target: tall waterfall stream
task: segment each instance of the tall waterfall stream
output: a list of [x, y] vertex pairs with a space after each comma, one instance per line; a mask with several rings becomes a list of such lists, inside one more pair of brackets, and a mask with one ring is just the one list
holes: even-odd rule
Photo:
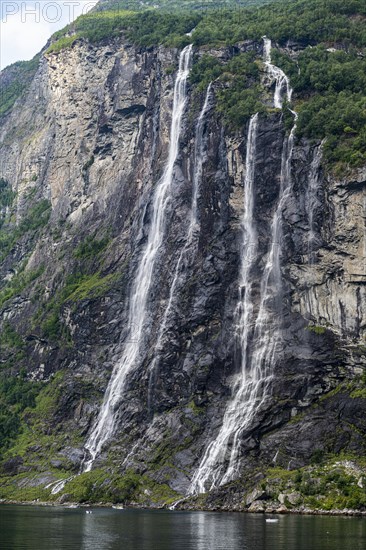
[[[219, 432], [208, 445], [198, 467], [193, 476], [188, 495], [201, 493], [228, 482], [238, 476], [240, 463], [240, 447], [242, 436], [250, 427], [256, 414], [268, 396], [281, 340], [281, 305], [282, 285], [281, 262], [282, 216], [284, 207], [291, 190], [291, 164], [297, 115], [293, 112], [295, 123], [288, 138], [284, 141], [282, 154], [279, 199], [271, 222], [271, 237], [260, 284], [260, 303], [255, 303], [253, 294], [253, 269], [258, 260], [259, 246], [255, 215], [255, 182], [259, 117], [258, 113], [251, 117], [248, 129], [244, 189], [244, 208], [242, 222], [242, 243], [237, 306], [234, 313], [236, 338], [241, 357], [240, 370], [231, 388], [232, 397], [227, 406]], [[152, 218], [146, 246], [141, 255], [130, 293], [128, 325], [132, 338], [127, 338], [121, 358], [115, 366], [96, 421], [90, 432], [85, 448], [89, 455], [82, 467], [82, 471], [89, 472], [105, 443], [113, 436], [118, 408], [124, 393], [127, 377], [139, 364], [147, 315], [148, 299], [154, 269], [165, 231], [167, 210], [176, 160], [179, 152], [179, 143], [187, 97], [186, 89], [192, 55], [192, 44], [183, 49], [180, 55], [179, 68], [175, 82], [169, 152], [163, 175], [156, 186], [152, 207]], [[191, 207], [185, 242], [178, 257], [165, 310], [155, 346], [154, 355], [149, 374], [148, 407], [153, 410], [153, 398], [156, 369], [161, 350], [164, 345], [164, 336], [173, 307], [182, 273], [191, 257], [199, 229], [198, 202], [201, 184], [206, 142], [204, 133], [208, 114], [211, 108], [212, 88], [211, 83], [207, 90], [204, 104], [196, 125]], [[287, 76], [271, 62], [271, 41], [264, 36], [264, 60], [271, 86], [275, 82], [274, 103], [275, 108], [282, 108], [284, 99], [290, 103], [292, 93]], [[69, 479], [53, 482], [52, 494], [61, 491]]]
[[177, 295], [177, 288], [179, 284], [181, 273], [189, 262], [193, 255], [191, 250], [196, 241], [196, 235], [199, 230], [198, 209], [198, 201], [202, 177], [202, 172], [205, 155], [205, 147], [206, 143], [204, 133], [207, 117], [211, 109], [212, 87], [211, 82], [207, 89], [204, 103], [197, 122], [195, 137], [194, 164], [192, 183], [192, 196], [190, 217], [185, 244], [182, 248], [178, 259], [170, 288], [169, 296], [160, 327], [154, 353], [154, 358], [150, 367], [149, 385], [148, 392], [148, 405], [150, 416], [153, 411], [153, 399], [155, 379], [157, 374], [156, 369], [156, 365], [159, 359], [159, 353], [164, 344], [163, 340], [167, 325], [168, 319], [172, 312], [173, 305]]
[[[235, 478], [239, 473], [241, 436], [251, 425], [255, 416], [267, 397], [276, 362], [276, 358], [281, 338], [281, 299], [282, 289], [281, 256], [282, 216], [284, 206], [291, 190], [291, 164], [297, 115], [293, 111], [295, 122], [289, 137], [284, 142], [282, 155], [279, 200], [273, 216], [271, 227], [271, 241], [260, 285], [260, 301], [256, 316], [252, 293], [252, 270], [258, 258], [258, 238], [254, 215], [255, 203], [255, 179], [256, 145], [258, 129], [258, 113], [251, 117], [248, 130], [246, 157], [246, 172], [244, 186], [244, 209], [242, 226], [243, 235], [239, 284], [239, 296], [235, 314], [238, 345], [241, 352], [241, 368], [232, 388], [232, 397], [227, 406], [221, 427], [216, 437], [208, 445], [198, 468], [194, 474], [189, 490], [189, 494], [201, 493], [228, 482]], [[264, 37], [264, 53], [265, 63], [271, 82], [275, 82], [274, 104], [275, 108], [282, 108], [284, 95], [290, 102], [292, 93], [287, 76], [277, 67], [271, 63], [271, 41]]]

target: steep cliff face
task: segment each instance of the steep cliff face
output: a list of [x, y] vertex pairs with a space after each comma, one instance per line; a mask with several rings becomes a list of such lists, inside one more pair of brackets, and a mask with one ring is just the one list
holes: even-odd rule
[[[116, 40], [96, 46], [80, 40], [69, 49], [43, 57], [28, 93], [3, 121], [0, 138], [1, 176], [14, 193], [12, 205], [3, 210], [4, 252], [0, 268], [3, 282], [1, 318], [3, 337], [1, 356], [5, 374], [16, 377], [25, 366], [27, 384], [37, 385], [38, 398], [22, 415], [23, 431], [14, 437], [3, 454], [4, 496], [8, 496], [19, 481], [8, 476], [20, 473], [25, 487], [43, 486], [79, 472], [87, 456], [84, 446], [96, 422], [107, 385], [128, 344], [139, 336], [128, 326], [131, 291], [152, 223], [154, 196], [168, 157], [174, 88], [179, 52], [165, 47], [142, 49]], [[140, 502], [165, 502], [186, 495], [208, 445], [217, 437], [241, 367], [241, 356], [236, 333], [235, 311], [239, 300], [239, 279], [243, 245], [244, 184], [246, 176], [248, 127], [232, 134], [214, 108], [220, 83], [213, 83], [210, 100], [201, 128], [202, 162], [197, 194], [197, 225], [192, 242], [182, 258], [191, 214], [193, 183], [197, 167], [197, 123], [205, 98], [188, 85], [177, 159], [166, 209], [163, 239], [149, 284], [144, 331], [136, 360], [114, 411], [115, 431], [96, 458], [88, 479], [96, 470], [141, 484]], [[362, 384], [365, 363], [365, 170], [361, 169], [346, 178], [337, 178], [322, 170], [321, 144], [296, 140], [290, 160], [290, 183], [281, 213], [281, 239], [274, 243], [273, 218], [280, 200], [284, 150], [288, 137], [280, 110], [259, 117], [254, 162], [254, 219], [258, 233], [258, 248], [251, 270], [254, 311], [260, 309], [261, 283], [271, 250], [279, 250], [282, 284], [278, 314], [279, 335], [267, 397], [257, 404], [253, 421], [240, 435], [237, 460], [237, 475], [230, 485], [214, 489], [205, 506], [246, 507], [257, 498], [243, 498], [273, 465], [294, 471], [310, 464], [315, 454], [365, 454], [365, 390]], [[241, 49], [255, 49], [262, 54], [262, 44], [246, 43]], [[75, 479], [62, 489], [75, 497]], [[229, 56], [234, 52], [222, 49], [214, 55]], [[40, 494], [42, 498], [50, 498], [51, 486]], [[278, 289], [272, 279], [272, 301]]]

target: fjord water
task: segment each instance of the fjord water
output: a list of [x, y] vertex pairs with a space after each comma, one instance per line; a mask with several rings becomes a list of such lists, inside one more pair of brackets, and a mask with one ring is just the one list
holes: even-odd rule
[[5, 550], [203, 550], [363, 550], [366, 546], [366, 519], [353, 517], [287, 516], [277, 516], [278, 523], [267, 523], [263, 515], [231, 513], [193, 512], [93, 509], [91, 514], [86, 514], [85, 509], [76, 509], [24, 506], [0, 506], [0, 549]]

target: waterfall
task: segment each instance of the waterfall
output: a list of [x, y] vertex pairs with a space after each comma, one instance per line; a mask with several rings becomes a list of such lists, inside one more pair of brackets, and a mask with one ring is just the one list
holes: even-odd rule
[[[295, 124], [287, 141], [284, 145], [281, 162], [281, 173], [279, 201], [273, 216], [271, 227], [271, 243], [261, 281], [259, 310], [255, 322], [251, 357], [242, 349], [242, 362], [242, 374], [238, 392], [229, 408], [232, 409], [234, 419], [232, 444], [229, 462], [225, 474], [222, 478], [220, 484], [225, 484], [239, 475], [239, 463], [240, 437], [252, 424], [256, 414], [267, 398], [281, 340], [282, 296], [281, 251], [282, 231], [282, 214], [291, 191], [291, 162], [296, 128]], [[243, 300], [243, 306], [253, 310], [253, 304], [247, 304]], [[248, 323], [245, 316], [243, 321]]]
[[205, 492], [207, 483], [213, 488], [222, 477], [225, 466], [225, 459], [228, 446], [240, 427], [240, 422], [252, 406], [246, 398], [250, 397], [250, 389], [251, 385], [248, 381], [247, 363], [248, 353], [248, 339], [253, 310], [253, 306], [251, 298], [251, 268], [256, 258], [257, 244], [257, 234], [254, 222], [254, 185], [256, 150], [256, 143], [258, 124], [258, 114], [252, 116], [249, 124], [246, 155], [246, 172], [244, 186], [244, 198], [245, 196], [243, 223], [243, 250], [240, 274], [239, 300], [236, 310], [236, 315], [242, 354], [241, 379], [233, 390], [235, 396], [229, 405], [225, 413], [222, 426], [216, 439], [211, 442], [207, 448], [200, 465], [193, 477], [189, 491], [191, 494]]
[[167, 323], [175, 300], [177, 295], [177, 288], [181, 272], [192, 255], [190, 251], [196, 233], [199, 227], [198, 212], [198, 200], [200, 189], [205, 152], [206, 141], [204, 138], [204, 133], [208, 114], [211, 108], [212, 84], [210, 83], [207, 89], [204, 103], [197, 122], [195, 136], [194, 165], [192, 183], [192, 193], [190, 217], [186, 241], [180, 253], [176, 266], [170, 290], [168, 302], [162, 320], [154, 352], [154, 359], [150, 368], [150, 372], [148, 394], [148, 405], [149, 413], [152, 413], [153, 403], [153, 394], [156, 375], [156, 366], [162, 346], [163, 337], [166, 331]]
[[275, 82], [274, 103], [274, 107], [281, 109], [283, 104], [283, 97], [285, 93], [288, 104], [291, 102], [292, 92], [288, 78], [282, 70], [271, 63], [271, 51], [272, 47], [271, 40], [266, 37], [263, 37], [264, 45], [264, 62], [271, 80]]
[[323, 142], [317, 147], [316, 147], [310, 168], [307, 193], [306, 196], [306, 203], [309, 227], [308, 238], [308, 256], [309, 264], [314, 264], [314, 246], [317, 244], [316, 231], [314, 223], [314, 215], [318, 209], [322, 207], [322, 202], [319, 197], [319, 189], [320, 185], [319, 176], [319, 171], [322, 158], [322, 154]]
[[316, 253], [322, 240], [320, 235], [315, 226], [315, 218], [323, 204], [319, 197], [320, 189], [320, 167], [322, 156], [324, 141], [322, 141], [320, 145], [315, 148], [309, 172], [308, 182], [308, 186], [306, 194], [306, 208], [308, 219], [308, 223], [307, 256], [308, 264], [311, 269], [308, 278], [306, 291], [304, 295], [304, 301], [306, 316], [309, 320], [314, 321], [314, 319], [319, 317], [319, 311], [316, 305], [316, 297], [314, 284], [316, 279], [316, 274], [314, 266], [316, 262]]
[[[239, 283], [239, 301], [236, 309], [235, 316], [241, 354], [241, 370], [232, 390], [233, 397], [227, 406], [220, 431], [214, 440], [208, 445], [198, 468], [194, 474], [189, 490], [189, 494], [201, 493], [228, 482], [239, 476], [239, 458], [241, 439], [244, 432], [250, 428], [257, 413], [267, 398], [281, 341], [282, 305], [283, 289], [281, 267], [282, 216], [284, 208], [292, 190], [291, 165], [296, 127], [297, 114], [292, 110], [295, 120], [291, 133], [284, 143], [282, 153], [279, 198], [271, 223], [271, 237], [267, 259], [261, 278], [259, 308], [256, 316], [252, 292], [252, 270], [258, 258], [258, 240], [254, 215], [254, 187], [258, 114], [251, 117], [248, 132], [246, 158], [246, 174], [244, 188], [245, 198], [243, 224], [243, 237], [242, 256]], [[265, 60], [272, 77], [276, 79], [275, 107], [282, 108], [282, 95], [285, 87], [287, 99], [291, 99], [292, 91], [287, 77], [280, 69], [272, 65], [270, 53], [271, 42], [265, 38]]]
[[141, 344], [143, 343], [146, 330], [147, 306], [156, 260], [162, 243], [165, 230], [167, 210], [173, 178], [174, 168], [178, 153], [182, 122], [187, 97], [186, 88], [192, 53], [192, 44], [182, 50], [179, 61], [179, 68], [175, 83], [169, 151], [167, 162], [162, 176], [155, 189], [152, 207], [152, 218], [146, 246], [141, 256], [130, 294], [128, 324], [128, 330], [130, 337], [126, 337], [126, 343], [120, 360], [115, 366], [100, 409], [99, 415], [86, 443], [84, 448], [90, 453], [90, 459], [84, 463], [83, 471], [90, 471], [95, 459], [101, 451], [104, 444], [110, 439], [114, 432], [116, 417], [125, 387], [127, 376], [139, 365]]
[[190, 222], [188, 232], [188, 237], [187, 242], [191, 243], [193, 239], [195, 229], [197, 229], [198, 221], [198, 211], [197, 211], [201, 180], [202, 180], [202, 174], [205, 150], [206, 143], [204, 139], [204, 133], [207, 116], [212, 106], [211, 102], [212, 92], [212, 83], [210, 83], [207, 89], [204, 104], [200, 113], [197, 123], [195, 135], [195, 160], [193, 180], [192, 202]]

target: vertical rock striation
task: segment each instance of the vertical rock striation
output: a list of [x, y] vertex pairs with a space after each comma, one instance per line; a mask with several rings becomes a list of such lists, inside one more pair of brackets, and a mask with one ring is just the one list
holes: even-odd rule
[[[181, 495], [212, 489], [213, 506], [239, 506], [226, 482], [248, 483], [248, 473], [274, 465], [294, 469], [309, 464], [315, 451], [366, 453], [363, 397], [346, 389], [361, 377], [365, 367], [365, 171], [361, 169], [342, 179], [323, 171], [320, 145], [287, 136], [280, 110], [253, 117], [242, 132], [230, 133], [214, 105], [220, 83], [212, 82], [204, 97], [193, 90], [187, 78], [194, 51], [163, 48], [138, 48], [114, 39], [95, 46], [78, 39], [71, 48], [43, 57], [28, 94], [21, 98], [2, 123], [0, 133], [1, 177], [16, 196], [11, 206], [1, 211], [7, 240], [0, 267], [3, 284], [0, 318], [2, 333], [7, 335], [0, 359], [14, 377], [25, 366], [28, 383], [42, 384], [47, 398], [27, 418], [40, 443], [28, 443], [24, 468], [40, 476], [41, 486], [55, 483], [54, 463], [70, 478], [82, 468], [85, 444], [89, 452], [84, 470], [100, 468], [123, 476], [130, 472]], [[269, 40], [265, 40], [265, 68], [269, 85], [275, 84], [275, 107], [292, 98], [288, 80], [271, 64]], [[19, 464], [20, 447], [15, 445], [7, 454]]]

